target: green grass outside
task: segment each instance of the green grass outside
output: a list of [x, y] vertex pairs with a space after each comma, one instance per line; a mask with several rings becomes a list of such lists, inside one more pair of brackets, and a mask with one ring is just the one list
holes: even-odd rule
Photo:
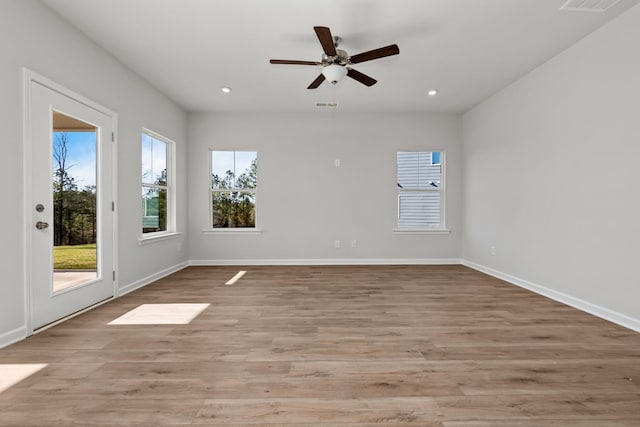
[[87, 244], [85, 245], [61, 246], [54, 246], [53, 250], [54, 266], [54, 270], [72, 270], [77, 269], [92, 270], [96, 270], [96, 244]]

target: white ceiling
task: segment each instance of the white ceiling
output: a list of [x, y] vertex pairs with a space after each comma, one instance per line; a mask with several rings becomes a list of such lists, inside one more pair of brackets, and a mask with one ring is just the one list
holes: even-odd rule
[[[312, 111], [317, 101], [337, 101], [343, 111], [386, 111], [463, 112], [520, 77], [634, 5], [640, 0], [622, 0], [604, 13], [558, 11], [565, 0], [153, 0], [42, 0], [114, 56], [188, 111]], [[270, 65], [269, 58], [319, 61], [323, 52], [312, 28], [317, 25], [330, 27], [333, 35], [343, 37], [341, 48], [353, 54], [394, 43], [400, 46], [400, 55], [358, 64], [354, 68], [377, 79], [378, 84], [369, 88], [348, 77], [334, 87], [325, 81], [316, 91], [305, 89], [321, 71], [313, 66]], [[439, 89], [438, 97], [425, 96], [430, 87]], [[222, 86], [233, 87], [232, 93], [227, 95], [220, 92]]]

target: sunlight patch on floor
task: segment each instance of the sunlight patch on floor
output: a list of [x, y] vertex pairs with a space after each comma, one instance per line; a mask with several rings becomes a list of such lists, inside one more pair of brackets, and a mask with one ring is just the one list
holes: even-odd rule
[[96, 279], [97, 275], [96, 271], [82, 271], [76, 272], [68, 271], [62, 272], [54, 271], [53, 276], [53, 288], [54, 292], [56, 292], [72, 287], [92, 281]]
[[143, 304], [108, 323], [110, 325], [136, 325], [181, 324], [188, 324], [211, 304], [181, 303], [183, 304]]
[[47, 366], [47, 364], [0, 364], [0, 393], [4, 391], [23, 380], [39, 371]]
[[227, 285], [232, 285], [234, 284], [241, 278], [246, 274], [246, 271], [239, 271], [237, 274], [224, 284]]

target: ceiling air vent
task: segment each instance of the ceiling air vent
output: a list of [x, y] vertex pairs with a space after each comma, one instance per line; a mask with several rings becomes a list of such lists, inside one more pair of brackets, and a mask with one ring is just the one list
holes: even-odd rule
[[568, 0], [564, 5], [560, 7], [560, 10], [569, 11], [592, 12], [603, 12], [605, 11], [620, 1], [621, 0]]
[[315, 104], [316, 108], [329, 109], [334, 109], [338, 107], [338, 104], [339, 103], [331, 101], [333, 102], [316, 102]]

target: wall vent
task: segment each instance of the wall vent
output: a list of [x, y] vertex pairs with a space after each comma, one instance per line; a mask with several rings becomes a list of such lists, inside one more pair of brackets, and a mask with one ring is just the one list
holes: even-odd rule
[[325, 108], [334, 109], [338, 107], [338, 103], [334, 101], [329, 101], [331, 102], [316, 102], [315, 105], [316, 108]]
[[560, 10], [569, 11], [592, 12], [603, 12], [610, 8], [621, 0], [568, 0], [564, 5], [560, 7]]

